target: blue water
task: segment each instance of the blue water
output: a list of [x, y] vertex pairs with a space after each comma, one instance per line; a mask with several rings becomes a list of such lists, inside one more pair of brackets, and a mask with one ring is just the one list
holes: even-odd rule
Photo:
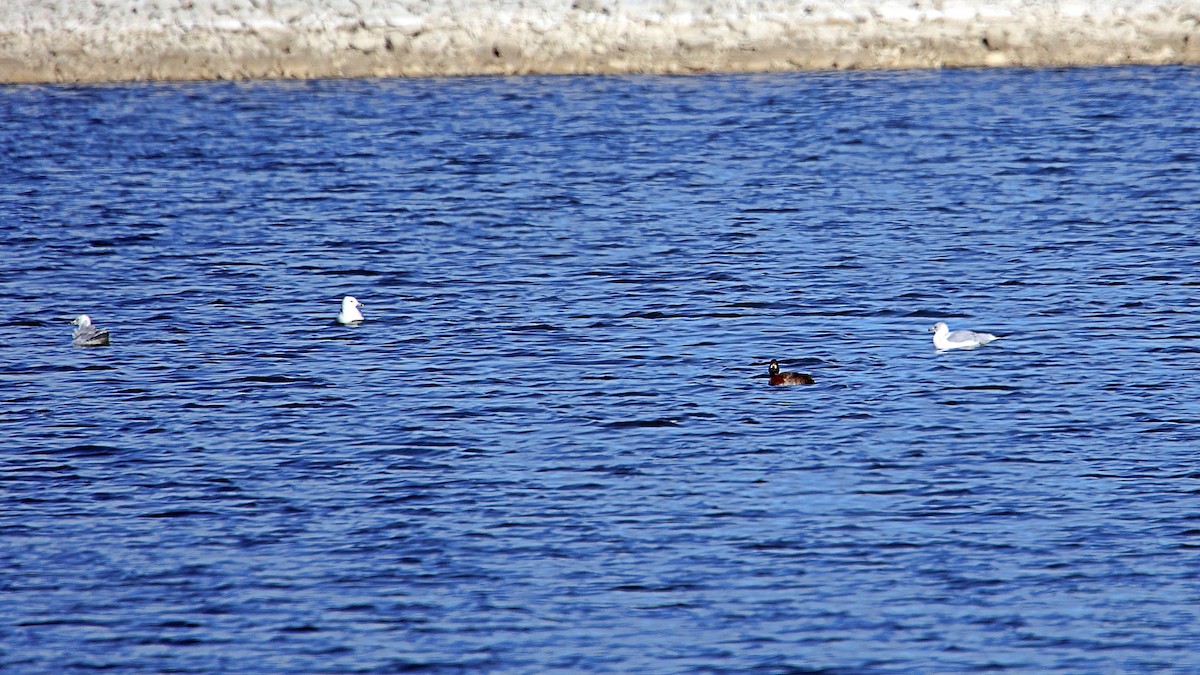
[[[733, 672], [1200, 671], [1200, 114], [1200, 69], [1133, 68], [727, 76], [276, 82], [0, 88], [0, 437], [0, 668], [6, 672]], [[937, 320], [1005, 336], [980, 350], [935, 354], [927, 328]], [[113, 334], [109, 348], [73, 348], [69, 321], [82, 312]], [[767, 387], [768, 360], [815, 377], [811, 387]], [[354, 329], [333, 323], [342, 294], [363, 300], [366, 322]]]

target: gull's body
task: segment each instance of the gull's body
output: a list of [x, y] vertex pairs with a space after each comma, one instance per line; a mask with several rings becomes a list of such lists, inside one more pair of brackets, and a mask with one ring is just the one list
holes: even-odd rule
[[351, 296], [345, 296], [342, 301], [341, 309], [337, 317], [337, 322], [344, 325], [356, 325], [362, 322], [364, 318], [358, 308], [364, 305], [355, 298]]
[[993, 334], [966, 330], [950, 331], [947, 324], [943, 322], [938, 322], [928, 330], [934, 333], [933, 344], [938, 351], [944, 351], [954, 349], [970, 349], [982, 346], [999, 338]]
[[73, 345], [82, 347], [105, 346], [109, 345], [109, 335], [107, 330], [99, 328], [93, 325], [89, 316], [85, 314], [78, 317], [71, 323], [76, 326], [73, 332]]

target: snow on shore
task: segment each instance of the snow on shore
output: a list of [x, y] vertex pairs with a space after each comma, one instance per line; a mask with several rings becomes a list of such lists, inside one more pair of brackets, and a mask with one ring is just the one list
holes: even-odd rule
[[100, 82], [104, 81], [560, 73], [670, 73], [948, 67], [1200, 63], [1200, 0], [494, 0], [485, 3], [447, 0], [0, 0], [0, 82]]

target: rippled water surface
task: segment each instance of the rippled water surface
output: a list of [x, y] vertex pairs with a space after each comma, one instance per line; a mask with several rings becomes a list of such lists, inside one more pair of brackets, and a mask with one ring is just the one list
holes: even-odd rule
[[[0, 283], [4, 349], [0, 359], [0, 669], [13, 672], [393, 672], [398, 671], [889, 672], [1200, 670], [1200, 238], [1200, 70], [1136, 68], [734, 76], [234, 83], [0, 88]], [[927, 328], [937, 320], [1005, 336], [976, 351], [934, 353]], [[82, 312], [113, 334], [109, 348], [73, 348], [69, 321]], [[769, 359], [816, 378], [811, 387], [769, 388]], [[332, 322], [345, 293], [364, 301], [367, 320], [355, 329]]]

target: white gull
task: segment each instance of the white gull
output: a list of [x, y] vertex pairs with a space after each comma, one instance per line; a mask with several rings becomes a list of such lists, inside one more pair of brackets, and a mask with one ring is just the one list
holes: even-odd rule
[[342, 301], [341, 310], [337, 317], [337, 322], [344, 325], [357, 325], [365, 319], [357, 307], [365, 306], [355, 298], [351, 296], [345, 296]]
[[985, 345], [999, 337], [989, 333], [985, 333], [968, 330], [958, 330], [951, 332], [945, 322], [938, 322], [928, 330], [934, 333], [933, 338], [933, 344], [938, 351], [944, 351], [952, 349], [973, 348]]

